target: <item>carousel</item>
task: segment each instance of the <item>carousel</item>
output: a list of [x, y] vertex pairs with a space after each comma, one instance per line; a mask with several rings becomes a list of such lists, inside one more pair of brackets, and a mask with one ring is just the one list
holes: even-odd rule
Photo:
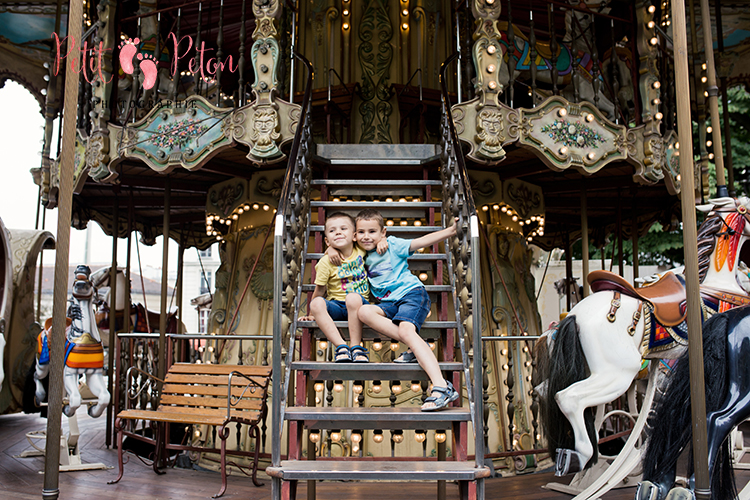
[[[58, 211], [54, 317], [11, 323], [2, 297], [6, 376], [0, 396], [22, 397], [24, 380], [8, 372], [33, 372], [35, 401], [50, 405], [43, 498], [57, 498], [60, 420], [82, 405], [77, 385], [85, 374], [89, 416], [105, 419], [105, 443], [118, 451], [119, 475], [107, 478], [123, 488], [123, 440], [150, 445], [147, 459], [157, 473], [176, 459], [222, 473], [220, 496], [233, 488], [227, 470], [266, 474], [272, 498], [294, 498], [301, 482], [314, 499], [317, 481], [431, 481], [440, 500], [454, 481], [462, 498], [485, 499], [488, 479], [551, 470], [561, 477], [546, 487], [580, 499], [602, 497], [615, 488], [640, 485], [627, 495], [638, 500], [732, 498], [731, 461], [726, 442], [748, 415], [741, 354], [748, 328], [742, 312], [750, 297], [739, 281], [750, 218], [733, 165], [728, 107], [729, 89], [748, 84], [745, 3], [713, 1], [553, 1], [315, 0], [246, 0], [23, 2], [0, 0], [0, 78], [18, 81], [38, 98], [45, 120], [41, 165], [32, 169], [41, 208]], [[326, 252], [325, 219], [338, 211], [355, 217], [364, 208], [380, 211], [387, 234], [413, 240], [455, 224], [457, 234], [408, 256], [409, 268], [432, 299], [430, 313], [419, 334], [460, 396], [440, 412], [419, 411], [424, 400], [435, 395], [418, 363], [402, 363], [406, 344], [365, 325], [361, 349], [368, 362], [337, 363], [339, 355], [310, 315], [317, 265]], [[206, 333], [191, 331], [169, 308], [167, 263], [177, 261], [176, 304], [183, 304], [184, 252], [214, 247], [222, 257], [211, 295], [196, 300], [209, 311]], [[684, 232], [685, 267], [643, 280], [626, 279], [625, 264], [639, 277], [638, 243], [655, 225]], [[163, 241], [160, 310], [148, 312], [130, 293], [131, 249], [153, 244]], [[101, 273], [80, 265], [68, 291], [69, 228], [81, 229], [96, 223], [113, 239], [111, 268]], [[551, 325], [540, 316], [539, 293], [551, 283], [535, 281], [534, 270], [553, 249], [563, 249], [567, 269], [561, 289], [566, 313]], [[726, 381], [718, 386], [686, 383], [703, 375], [705, 350], [707, 374]], [[677, 434], [658, 418], [683, 408]], [[695, 463], [680, 471], [677, 457], [659, 455], [689, 450]], [[580, 248], [583, 283], [575, 284], [573, 248]], [[0, 401], [0, 412], [18, 412], [21, 406]], [[35, 234], [36, 253], [52, 233]], [[118, 255], [116, 240], [127, 238], [127, 255]], [[333, 325], [348, 338], [350, 323], [338, 321]], [[179, 244], [177, 255], [169, 254], [169, 239]], [[623, 246], [628, 240], [633, 253], [627, 263]], [[11, 259], [1, 266], [9, 284]], [[597, 250], [603, 263], [589, 262]]]

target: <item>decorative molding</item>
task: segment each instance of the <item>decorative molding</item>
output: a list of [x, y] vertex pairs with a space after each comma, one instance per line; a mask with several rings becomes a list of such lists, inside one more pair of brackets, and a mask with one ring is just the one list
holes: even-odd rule
[[629, 162], [635, 166], [636, 170], [633, 177], [634, 181], [643, 184], [653, 185], [663, 180], [670, 195], [678, 195], [680, 190], [679, 167], [678, 163], [679, 153], [675, 147], [677, 143], [677, 136], [674, 131], [670, 131], [663, 137], [658, 134], [648, 132], [649, 127], [642, 125], [636, 128], [628, 130], [628, 137], [632, 139], [632, 150], [629, 150]]
[[505, 158], [505, 152], [502, 146], [516, 141], [519, 137], [518, 133], [519, 117], [518, 111], [501, 104], [488, 106], [483, 106], [480, 97], [476, 98], [466, 102], [454, 105], [451, 112], [459, 139], [470, 145], [470, 150], [467, 156], [473, 160], [485, 164], [495, 164]]
[[593, 174], [611, 162], [628, 158], [629, 143], [626, 127], [612, 123], [606, 119], [594, 105], [584, 101], [578, 104], [570, 104], [562, 97], [552, 96], [533, 110], [519, 108], [520, 120], [520, 129], [519, 146], [535, 150], [545, 164], [556, 170], [562, 171], [574, 166], [587, 174]]
[[[358, 51], [359, 60], [362, 71], [362, 85], [360, 95], [362, 99], [359, 109], [362, 119], [361, 133], [359, 142], [363, 144], [389, 144], [393, 142], [391, 137], [389, 120], [392, 113], [390, 82], [390, 68], [393, 58], [393, 47], [390, 42], [393, 37], [393, 29], [389, 15], [388, 0], [366, 0], [364, 10], [359, 27], [359, 35], [361, 42]], [[373, 39], [377, 39], [377, 51], [372, 43]]]

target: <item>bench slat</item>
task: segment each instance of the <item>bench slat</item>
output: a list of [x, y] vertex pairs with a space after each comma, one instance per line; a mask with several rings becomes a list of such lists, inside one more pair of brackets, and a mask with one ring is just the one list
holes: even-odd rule
[[[162, 394], [183, 395], [199, 395], [223, 397], [226, 401], [227, 395], [227, 386], [197, 385], [192, 385], [168, 383], [163, 386]], [[246, 391], [244, 387], [233, 387], [232, 391], [232, 395], [236, 397], [242, 396], [243, 399], [262, 399], [266, 391], [260, 388], [256, 388], [254, 392], [249, 387]]]
[[[213, 411], [217, 413], [185, 413], [177, 411], [126, 410], [119, 413], [118, 418], [126, 419], [143, 420], [158, 422], [190, 424], [193, 425], [223, 425], [226, 419], [226, 412]], [[238, 419], [245, 421], [252, 421], [258, 418], [260, 412], [244, 411], [238, 413]]]
[[[190, 396], [163, 394], [161, 398], [161, 406], [174, 405], [201, 409], [201, 407], [226, 409], [227, 405], [227, 398], [204, 397], [198, 396]], [[236, 403], [231, 408], [256, 410], [261, 408], [263, 402], [257, 399], [248, 400], [243, 398]]]
[[227, 374], [234, 370], [249, 376], [253, 375], [267, 377], [271, 374], [271, 367], [267, 367], [254, 365], [231, 365], [211, 364], [175, 363], [169, 369], [170, 373], [206, 374]]
[[[161, 406], [153, 413], [157, 415], [161, 413], [169, 414], [194, 415], [210, 416], [219, 419], [223, 422], [226, 418], [226, 409], [220, 409], [202, 408], [198, 409], [194, 408], [178, 406]], [[260, 411], [256, 410], [231, 410], [231, 417], [246, 422], [257, 422], [260, 417]]]
[[[228, 374], [207, 375], [195, 374], [178, 374], [168, 373], [165, 378], [165, 382], [210, 385], [222, 386], [226, 387], [228, 384]], [[240, 376], [234, 376], [232, 382], [233, 386], [244, 386], [250, 383], [248, 380]], [[267, 387], [267, 378], [255, 375], [250, 378], [262, 387]]]

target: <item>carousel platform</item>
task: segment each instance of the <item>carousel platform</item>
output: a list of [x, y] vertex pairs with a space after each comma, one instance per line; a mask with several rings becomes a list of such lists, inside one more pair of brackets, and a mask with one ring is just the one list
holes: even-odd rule
[[[216, 493], [216, 481], [213, 472], [174, 468], [159, 476], [131, 455], [129, 462], [125, 464], [127, 480], [114, 485], [106, 484], [117, 475], [115, 469], [59, 473], [60, 499], [85, 498], [107, 498], [113, 500], [141, 500], [146, 497], [155, 500], [178, 499], [183, 500], [207, 499]], [[20, 458], [21, 453], [31, 448], [25, 433], [42, 429], [46, 426], [46, 420], [34, 415], [15, 414], [0, 416], [0, 499], [40, 499], [43, 485], [43, 457]], [[318, 499], [333, 500], [355, 499], [386, 500], [405, 498], [412, 500], [431, 500], [435, 498], [435, 484], [427, 482], [382, 482], [375, 482], [319, 481], [316, 488]], [[542, 488], [546, 483], [556, 480], [550, 471], [509, 477], [486, 479], [486, 497], [507, 500], [569, 500], [572, 496]], [[104, 446], [104, 419], [91, 419], [82, 410], [79, 416], [81, 453], [84, 462], [101, 462], [110, 467], [116, 467], [117, 451]], [[261, 479], [265, 486], [256, 488], [250, 479], [240, 474], [229, 476], [229, 487], [224, 499], [265, 500], [271, 498], [270, 479]], [[615, 490], [603, 495], [602, 500], [632, 500], [635, 487]], [[736, 470], [737, 485], [740, 490], [750, 482], [750, 470]], [[459, 500], [458, 484], [448, 482], [446, 496], [447, 500]], [[297, 498], [307, 499], [305, 482], [300, 482]], [[744, 423], [745, 446], [750, 446], [750, 424]], [[742, 460], [750, 465], [750, 455]], [[68, 425], [63, 417], [65, 432]]]

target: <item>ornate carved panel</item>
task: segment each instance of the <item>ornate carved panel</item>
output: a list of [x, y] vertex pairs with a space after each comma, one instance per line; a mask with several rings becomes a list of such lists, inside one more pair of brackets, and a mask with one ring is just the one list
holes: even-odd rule
[[649, 133], [649, 127], [642, 125], [636, 128], [628, 130], [628, 136], [633, 138], [632, 147], [629, 151], [629, 162], [637, 167], [633, 177], [636, 182], [643, 184], [654, 184], [663, 180], [670, 194], [675, 195], [680, 193], [679, 169], [678, 160], [679, 154], [675, 148], [677, 137], [672, 130], [664, 137], [654, 133]]
[[625, 127], [608, 121], [595, 106], [587, 102], [572, 104], [557, 96], [552, 96], [534, 110], [519, 108], [520, 118], [520, 129], [519, 146], [534, 150], [547, 165], [556, 170], [563, 170], [575, 166], [585, 173], [591, 174], [598, 171], [610, 162], [626, 159], [628, 155], [628, 140]]
[[121, 148], [121, 157], [141, 159], [154, 170], [161, 172], [167, 172], [178, 166], [191, 170], [198, 168], [210, 158], [221, 150], [234, 144], [230, 136], [225, 135], [222, 123], [233, 110], [214, 106], [202, 97], [194, 95], [186, 99], [184, 107], [154, 108], [143, 120], [125, 127]]
[[479, 97], [452, 107], [452, 115], [459, 139], [469, 144], [471, 148], [467, 156], [475, 161], [486, 164], [495, 164], [505, 158], [505, 152], [502, 146], [516, 141], [519, 137], [518, 132], [519, 116], [518, 111], [507, 107], [502, 104], [495, 106], [483, 106]]

